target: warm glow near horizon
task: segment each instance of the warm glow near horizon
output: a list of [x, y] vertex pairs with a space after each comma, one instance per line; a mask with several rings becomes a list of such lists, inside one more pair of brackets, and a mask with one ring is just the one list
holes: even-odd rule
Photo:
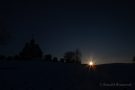
[[90, 61], [89, 64], [91, 66], [95, 65], [94, 64], [93, 61]]
[[93, 66], [95, 65], [95, 61], [93, 61], [93, 57], [90, 57], [88, 61], [89, 61], [88, 64], [88, 65]]
[[97, 69], [96, 68], [95, 62], [94, 62], [91, 60], [88, 65], [91, 66], [89, 68], [93, 70]]

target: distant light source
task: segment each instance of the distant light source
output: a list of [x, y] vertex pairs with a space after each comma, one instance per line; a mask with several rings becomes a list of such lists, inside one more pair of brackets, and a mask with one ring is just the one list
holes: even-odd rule
[[96, 67], [95, 63], [91, 60], [88, 65], [91, 66], [89, 68], [90, 70], [94, 70], [95, 72]]
[[90, 66], [93, 66], [94, 64], [93, 60], [92, 62], [91, 60], [89, 63]]

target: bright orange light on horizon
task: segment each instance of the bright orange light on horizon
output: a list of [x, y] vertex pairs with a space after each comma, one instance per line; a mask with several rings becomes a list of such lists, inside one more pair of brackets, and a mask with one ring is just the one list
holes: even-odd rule
[[93, 66], [94, 64], [93, 60], [92, 62], [91, 60], [89, 63], [90, 66]]
[[93, 66], [95, 65], [95, 62], [92, 56], [89, 58], [89, 60], [88, 65]]
[[95, 62], [94, 62], [91, 60], [88, 65], [90, 66], [90, 69], [95, 70], [96, 68]]

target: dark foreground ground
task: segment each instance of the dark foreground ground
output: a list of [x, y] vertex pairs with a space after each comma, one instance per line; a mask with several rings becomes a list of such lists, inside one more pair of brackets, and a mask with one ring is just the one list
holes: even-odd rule
[[135, 90], [135, 64], [112, 64], [100, 65], [96, 66], [96, 67], [95, 71], [91, 70], [87, 65], [69, 64], [59, 63], [36, 62], [7, 62], [5, 63], [0, 63], [0, 90]]

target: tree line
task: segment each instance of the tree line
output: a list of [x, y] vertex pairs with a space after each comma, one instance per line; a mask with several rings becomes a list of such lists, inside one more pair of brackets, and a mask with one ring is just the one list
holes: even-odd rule
[[37, 58], [35, 57], [23, 57], [19, 55], [9, 56], [0, 55], [0, 61], [31, 61], [36, 60], [48, 62], [56, 62], [71, 63], [76, 63], [81, 64], [81, 55], [79, 51], [77, 50], [75, 51], [69, 51], [64, 54], [63, 58], [58, 59], [60, 58], [56, 57], [54, 57], [50, 54], [47, 54]]
[[20, 53], [16, 55], [12, 56], [8, 56], [0, 55], [0, 60], [3, 61], [14, 61], [12, 60], [18, 61], [22, 61], [22, 60], [24, 61], [37, 60], [49, 62], [56, 62], [71, 63], [76, 63], [81, 64], [81, 53], [77, 48], [75, 51], [71, 51], [65, 52], [63, 58], [58, 59], [58, 57], [54, 57], [50, 54], [47, 54], [43, 55], [43, 51], [41, 49], [38, 44], [36, 44], [34, 39], [33, 39], [28, 43], [26, 43], [24, 47]]

